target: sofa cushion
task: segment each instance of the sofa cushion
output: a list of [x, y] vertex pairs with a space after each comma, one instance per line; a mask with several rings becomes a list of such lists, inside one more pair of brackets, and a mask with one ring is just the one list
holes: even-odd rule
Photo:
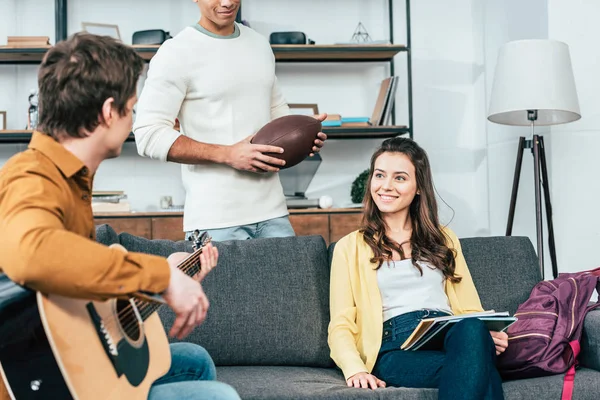
[[159, 256], [166, 257], [175, 252], [186, 252], [190, 253], [193, 252], [192, 241], [174, 241], [159, 239], [150, 240], [142, 237], [136, 236], [124, 232], [119, 234], [119, 243], [129, 251], [156, 255]]
[[[210, 307], [206, 321], [183, 340], [200, 344], [208, 350], [217, 365], [287, 365], [325, 367], [332, 366], [327, 343], [327, 329], [329, 321], [329, 269], [325, 242], [321, 236], [310, 236], [218, 242], [214, 243], [219, 251], [219, 264], [205, 279], [202, 284], [210, 302]], [[119, 235], [121, 244], [130, 251], [142, 252], [166, 257], [176, 251], [192, 252], [191, 241], [150, 240], [123, 233]], [[168, 332], [173, 323], [175, 315], [168, 307], [162, 307], [158, 312]], [[179, 341], [171, 337], [171, 342]]]
[[584, 327], [582, 335], [580, 361], [581, 365], [587, 367], [600, 371], [600, 309], [597, 309], [588, 313], [584, 321]]
[[114, 244], [119, 243], [119, 238], [117, 234], [111, 226], [107, 224], [96, 225], [96, 241], [103, 244], [107, 246]]
[[498, 311], [508, 311], [512, 314], [516, 311], [518, 306], [528, 298], [532, 289], [541, 279], [538, 264], [538, 259], [531, 242], [528, 237], [501, 237], [464, 238], [460, 240], [464, 256], [481, 300], [484, 309], [494, 309]]
[[217, 372], [217, 379], [233, 386], [243, 400], [254, 400], [319, 399], [326, 400], [381, 399], [434, 400], [438, 398], [436, 389], [388, 388], [375, 390], [351, 388], [346, 386], [343, 376], [338, 369], [328, 368], [284, 367], [218, 367]]
[[[382, 399], [433, 400], [438, 398], [436, 389], [389, 388], [375, 390], [347, 388], [342, 375], [337, 369], [308, 368], [304, 367], [218, 367], [217, 372], [217, 379], [233, 386], [243, 399], [279, 400], [294, 399]], [[504, 399], [509, 400], [540, 399], [561, 399], [563, 375], [556, 375], [548, 377], [503, 382]], [[596, 400], [600, 391], [600, 372], [583, 368], [577, 371], [573, 396], [573, 400]]]
[[[515, 399], [561, 399], [564, 375], [554, 375], [552, 376], [520, 380], [508, 381], [503, 383], [503, 388], [506, 400]], [[591, 369], [581, 368], [576, 371], [573, 395], [573, 400], [596, 400], [600, 391], [600, 372]]]

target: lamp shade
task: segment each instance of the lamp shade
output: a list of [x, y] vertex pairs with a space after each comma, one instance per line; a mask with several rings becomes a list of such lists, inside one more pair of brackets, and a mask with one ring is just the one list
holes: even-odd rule
[[527, 110], [538, 110], [536, 125], [555, 125], [574, 121], [581, 118], [580, 110], [568, 47], [565, 43], [553, 40], [520, 40], [507, 43], [501, 47], [496, 66], [488, 115], [488, 121], [507, 125], [528, 126], [532, 123], [527, 118]]

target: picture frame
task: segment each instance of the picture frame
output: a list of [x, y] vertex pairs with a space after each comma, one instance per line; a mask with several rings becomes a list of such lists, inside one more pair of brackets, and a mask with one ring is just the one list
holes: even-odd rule
[[7, 128], [7, 119], [6, 115], [7, 115], [6, 111], [0, 111], [0, 130], [6, 130]]
[[118, 25], [110, 24], [106, 24], [87, 22], [82, 22], [82, 27], [83, 31], [93, 34], [103, 36], [109, 36], [120, 41], [121, 41], [120, 31]]
[[289, 103], [288, 106], [289, 107], [292, 114], [303, 115], [318, 115], [319, 113], [317, 104], [307, 103]]

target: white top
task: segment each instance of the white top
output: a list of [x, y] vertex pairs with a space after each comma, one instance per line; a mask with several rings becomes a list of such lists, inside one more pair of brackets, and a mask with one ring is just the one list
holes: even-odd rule
[[[173, 38], [164, 42], [150, 62], [148, 74], [136, 110], [136, 118], [133, 130], [140, 155], [165, 161], [170, 148], [180, 134], [205, 143], [231, 145], [254, 133], [271, 120], [291, 113], [278, 87], [275, 71], [275, 59], [267, 39], [246, 26], [238, 24], [240, 34], [221, 38], [212, 37], [188, 26]], [[205, 162], [197, 165], [182, 165], [182, 179], [186, 194], [184, 213], [184, 231], [222, 228], [259, 222], [288, 214], [285, 198], [278, 174], [274, 173], [259, 174], [239, 171], [225, 165]], [[181, 132], [173, 129], [176, 117], [180, 120]]]
[[451, 308], [445, 290], [445, 278], [440, 270], [425, 262], [418, 262], [423, 271], [423, 277], [409, 258], [401, 261], [384, 262], [377, 272], [377, 278], [382, 300], [384, 321], [402, 314], [426, 308], [446, 311], [451, 313]]

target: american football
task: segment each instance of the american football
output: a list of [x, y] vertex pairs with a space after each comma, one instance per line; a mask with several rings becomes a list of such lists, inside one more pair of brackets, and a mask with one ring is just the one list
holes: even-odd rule
[[276, 119], [268, 123], [259, 130], [250, 143], [277, 146], [284, 149], [284, 153], [265, 153], [271, 156], [284, 160], [287, 164], [279, 169], [289, 168], [296, 165], [305, 159], [312, 151], [317, 134], [321, 131], [322, 127], [321, 122], [311, 116], [299, 115], [288, 115]]

